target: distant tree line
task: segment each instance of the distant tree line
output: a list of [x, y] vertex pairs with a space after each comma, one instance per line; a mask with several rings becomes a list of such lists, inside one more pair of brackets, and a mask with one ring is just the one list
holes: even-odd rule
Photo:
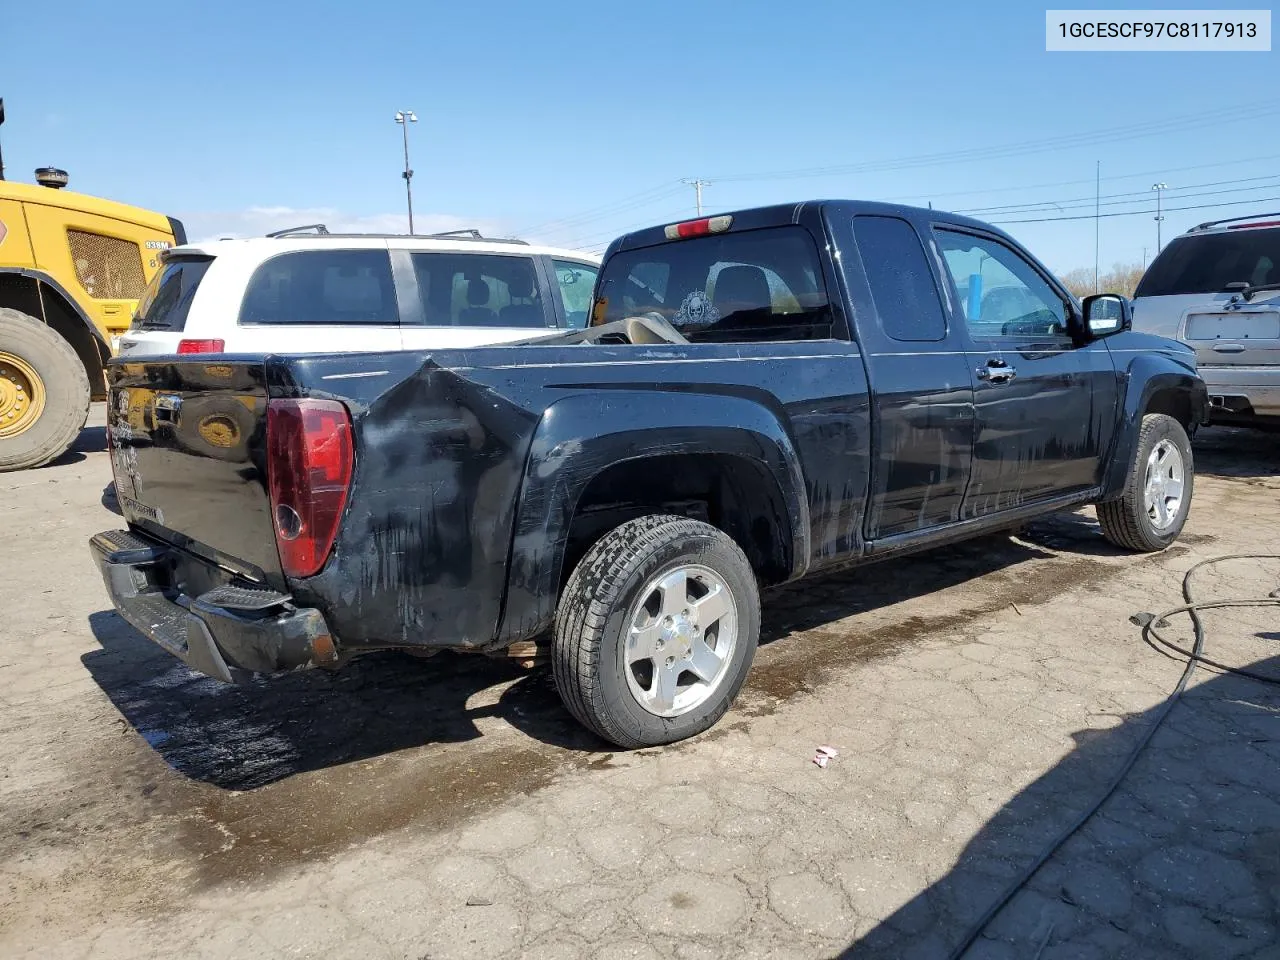
[[1096, 292], [1105, 293], [1118, 293], [1131, 298], [1145, 269], [1138, 263], [1127, 264], [1115, 263], [1109, 271], [1100, 274], [1099, 278], [1098, 291], [1094, 290], [1094, 272], [1092, 268], [1082, 267], [1071, 270], [1060, 277], [1065, 286], [1077, 297], [1082, 298]]

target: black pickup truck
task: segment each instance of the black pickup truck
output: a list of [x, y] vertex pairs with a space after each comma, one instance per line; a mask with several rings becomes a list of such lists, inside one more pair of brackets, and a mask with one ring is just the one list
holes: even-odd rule
[[1127, 300], [1106, 294], [1079, 302], [1011, 237], [979, 222], [937, 211], [863, 202], [827, 201], [768, 207], [642, 230], [613, 241], [598, 279], [588, 328], [521, 345], [379, 354], [166, 358], [111, 364], [109, 425], [116, 489], [129, 528], [96, 534], [90, 545], [116, 607], [128, 621], [195, 669], [225, 681], [318, 665], [333, 667], [362, 652], [390, 648], [500, 651], [518, 642], [548, 642], [556, 682], [569, 711], [600, 735], [625, 748], [674, 741], [712, 726], [736, 696], [758, 645], [760, 588], [1017, 525], [1044, 514], [1094, 503], [1106, 538], [1133, 551], [1162, 550], [1180, 534], [1191, 502], [1193, 474], [1188, 434], [1207, 417], [1207, 395], [1187, 346], [1131, 331]]

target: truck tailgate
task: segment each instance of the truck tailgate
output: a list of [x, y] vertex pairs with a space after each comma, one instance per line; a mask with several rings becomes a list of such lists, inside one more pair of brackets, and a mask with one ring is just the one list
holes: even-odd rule
[[111, 390], [107, 421], [116, 491], [124, 518], [142, 531], [187, 549], [246, 576], [279, 587], [284, 583], [272, 523], [266, 466], [267, 393], [263, 360], [220, 358], [216, 361], [165, 361], [112, 364], [109, 371]]

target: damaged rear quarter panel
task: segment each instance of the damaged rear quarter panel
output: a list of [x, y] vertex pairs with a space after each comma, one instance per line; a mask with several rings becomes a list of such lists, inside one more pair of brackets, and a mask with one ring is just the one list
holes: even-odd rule
[[298, 600], [319, 606], [345, 646], [477, 645], [490, 639], [495, 631], [503, 595], [511, 524], [529, 442], [538, 419], [537, 406], [519, 391], [470, 379], [464, 351], [453, 351], [448, 369], [422, 353], [289, 361], [295, 390], [315, 396], [331, 395], [347, 403], [354, 421], [356, 470], [332, 557], [319, 575], [292, 584]]

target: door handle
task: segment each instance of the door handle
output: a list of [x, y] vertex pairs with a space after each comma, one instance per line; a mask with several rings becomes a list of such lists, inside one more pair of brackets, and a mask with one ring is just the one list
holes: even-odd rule
[[985, 366], [977, 368], [977, 379], [994, 384], [1007, 383], [1016, 377], [1016, 370], [1001, 358], [990, 358]]

